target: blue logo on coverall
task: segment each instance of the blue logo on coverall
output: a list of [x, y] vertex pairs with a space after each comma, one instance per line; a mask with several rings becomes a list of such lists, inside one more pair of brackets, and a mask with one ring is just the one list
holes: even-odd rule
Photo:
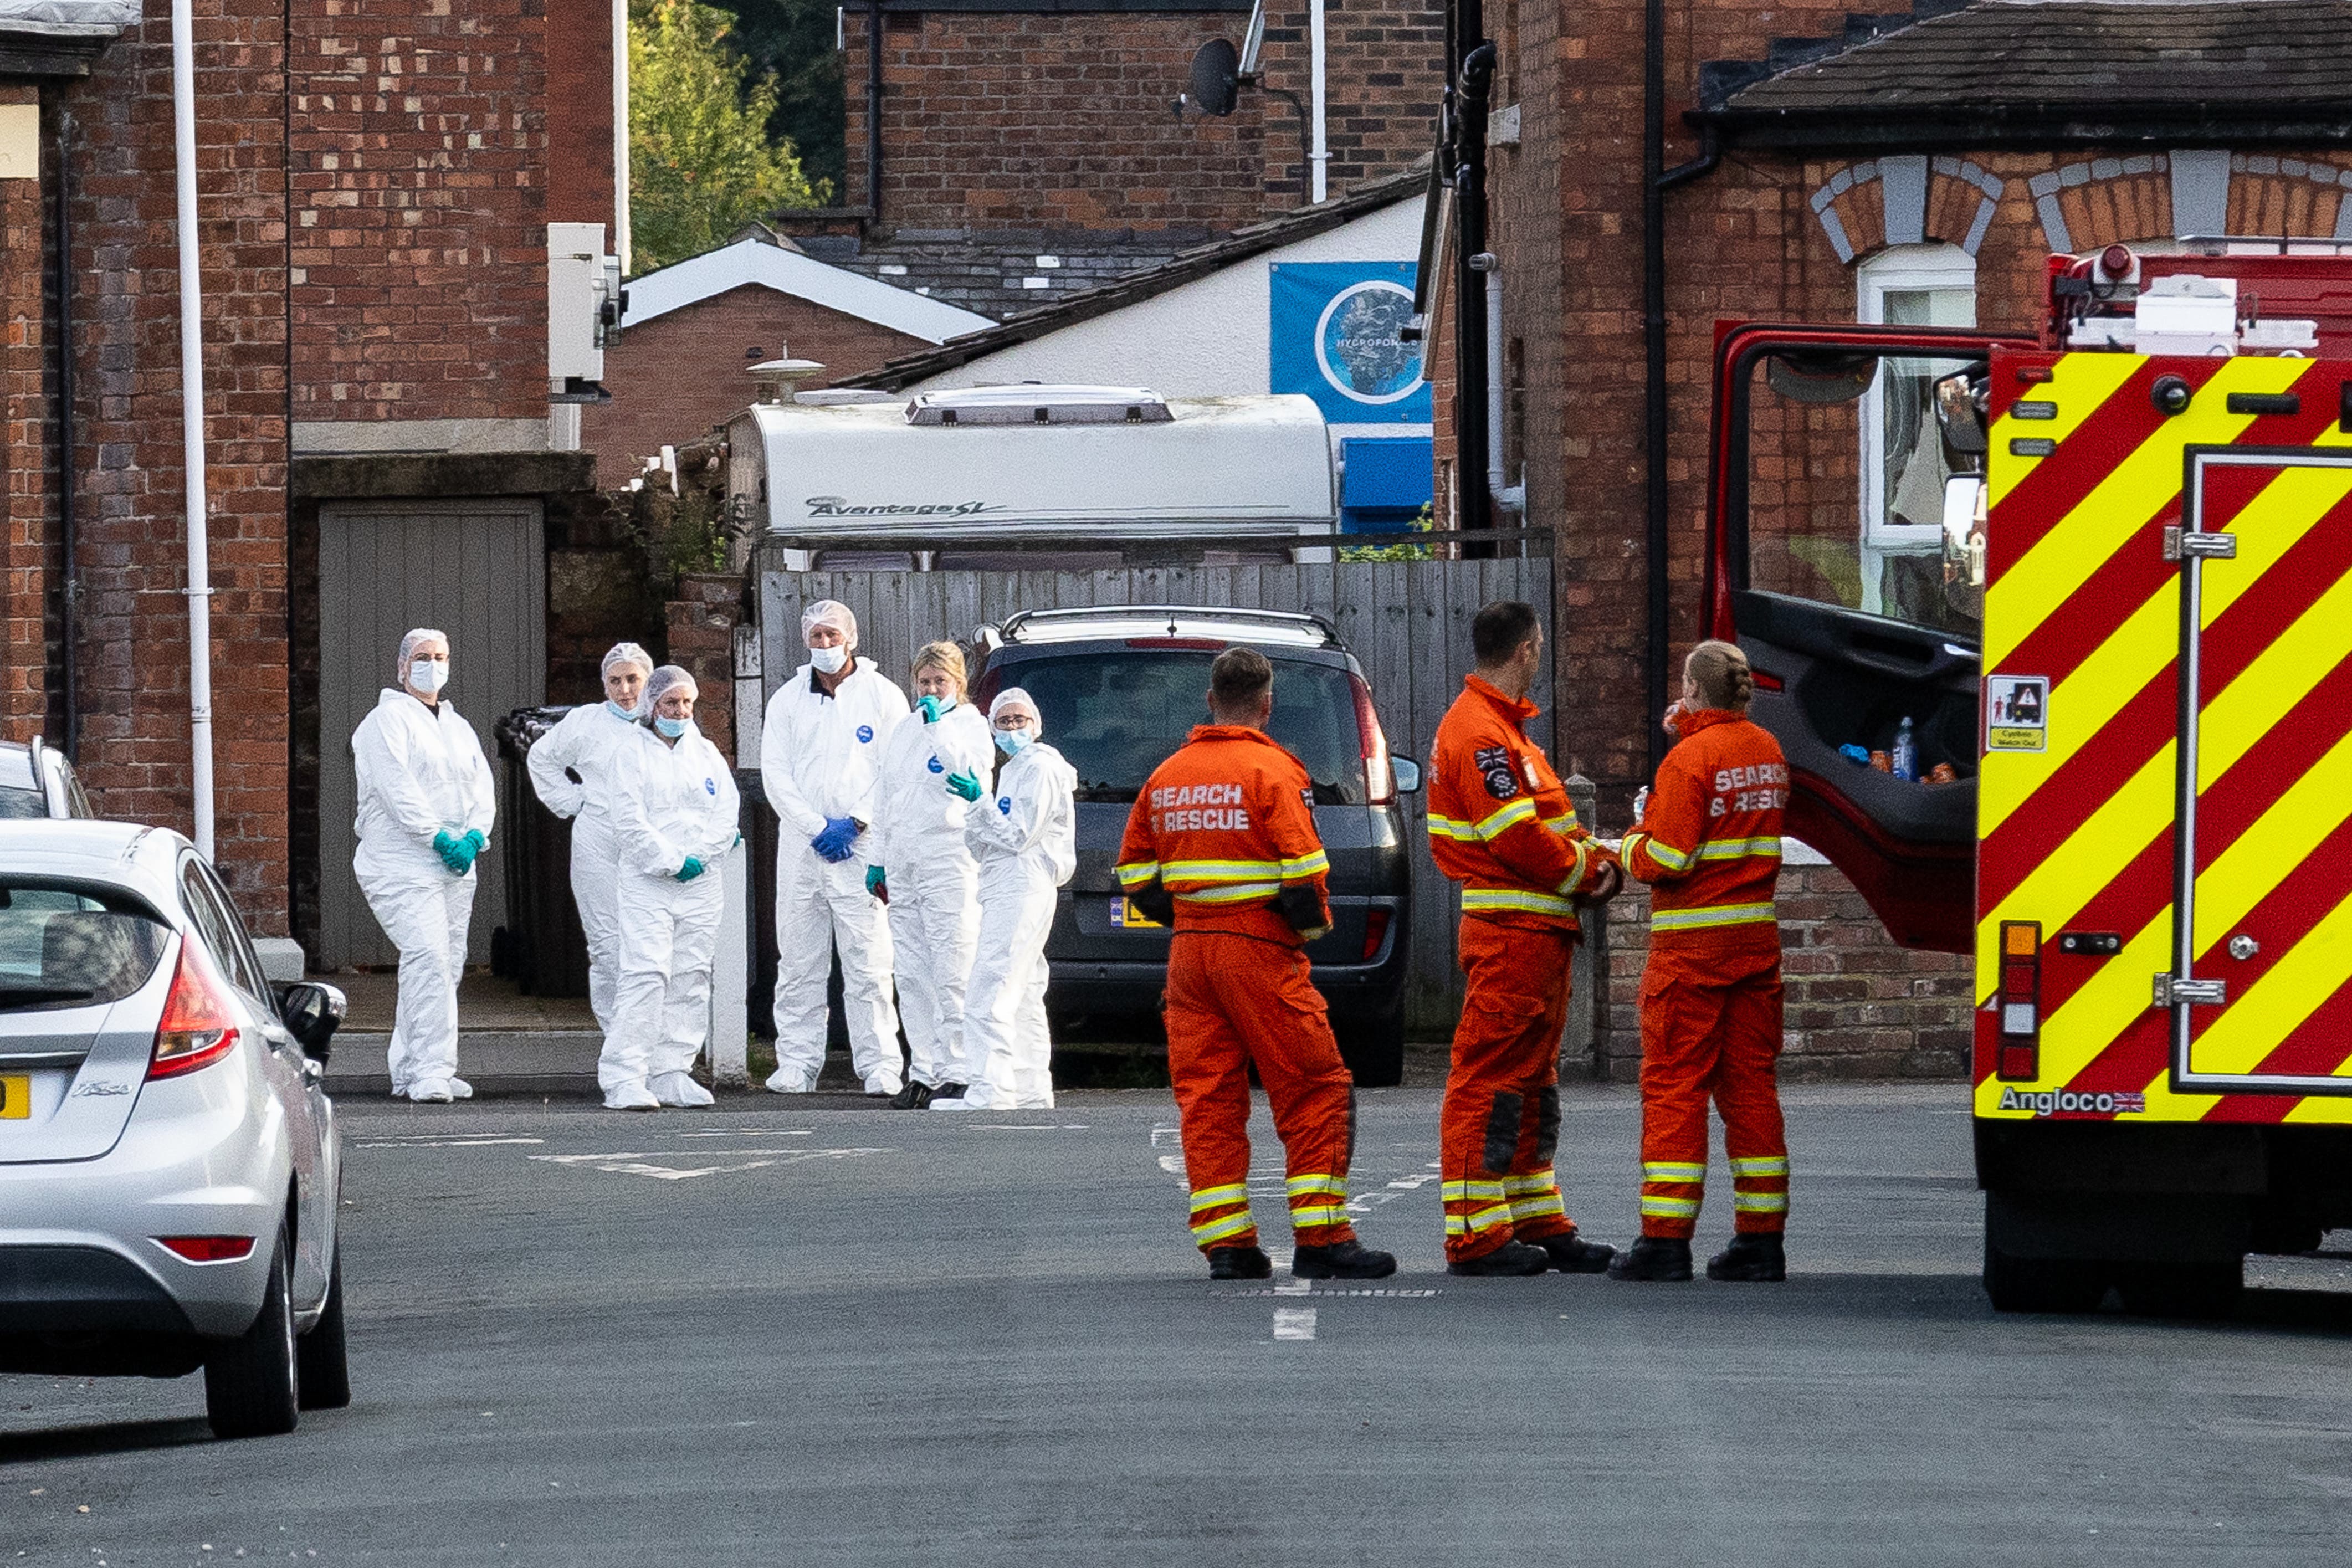
[[1001, 815], [1009, 816], [1011, 808], [1010, 797], [999, 797], [997, 804]]
[[929, 771], [936, 774], [943, 773], [943, 766], [935, 755], [929, 759], [926, 765]]
[[874, 736], [874, 731], [870, 725], [860, 725], [856, 731], [856, 737], [861, 743], [869, 743]]
[[707, 794], [715, 797], [717, 792], [715, 779], [706, 777], [705, 785]]

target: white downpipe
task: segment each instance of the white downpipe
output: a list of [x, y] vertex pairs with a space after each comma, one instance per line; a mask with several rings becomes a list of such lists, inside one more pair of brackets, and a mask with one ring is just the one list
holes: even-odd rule
[[614, 0], [613, 16], [614, 150], [614, 242], [613, 253], [619, 261], [623, 277], [627, 278], [632, 267], [630, 94], [628, 19], [628, 0]]
[[1499, 505], [1508, 505], [1505, 476], [1503, 280], [1497, 264], [1485, 270], [1487, 425], [1487, 490]]
[[190, 672], [189, 682], [194, 844], [208, 861], [214, 855], [214, 796], [206, 469], [197, 199], [191, 0], [172, 0], [172, 20], [181, 360]]
[[1326, 80], [1326, 0], [1310, 0], [1311, 105], [1312, 138], [1310, 202], [1318, 205], [1327, 199], [1327, 167], [1329, 155], [1327, 140]]

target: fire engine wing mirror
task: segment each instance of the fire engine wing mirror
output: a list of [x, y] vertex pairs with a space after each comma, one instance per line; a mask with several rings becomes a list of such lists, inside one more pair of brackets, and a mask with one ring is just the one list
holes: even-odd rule
[[1955, 372], [1934, 382], [1933, 405], [1948, 468], [1963, 472], [1981, 472], [1989, 445], [1984, 411], [1987, 387], [1985, 370], [1980, 366]]
[[1774, 392], [1795, 402], [1818, 405], [1836, 405], [1858, 400], [1872, 385], [1881, 361], [1876, 354], [1843, 353], [1831, 351], [1791, 351], [1770, 355], [1765, 362], [1766, 381]]

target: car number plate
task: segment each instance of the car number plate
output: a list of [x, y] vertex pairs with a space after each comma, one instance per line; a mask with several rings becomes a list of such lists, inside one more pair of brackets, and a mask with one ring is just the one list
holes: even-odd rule
[[1113, 926], [1122, 929], [1165, 929], [1164, 923], [1150, 919], [1139, 911], [1125, 897], [1115, 897], [1112, 900], [1111, 915]]
[[31, 1077], [20, 1075], [0, 1075], [0, 1120], [29, 1120]]

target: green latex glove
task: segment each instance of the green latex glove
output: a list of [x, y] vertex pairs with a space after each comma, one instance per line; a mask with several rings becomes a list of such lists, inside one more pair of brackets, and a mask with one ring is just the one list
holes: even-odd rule
[[887, 879], [884, 868], [880, 866], [869, 866], [866, 869], [865, 877], [865, 888], [870, 894], [885, 885]]
[[939, 698], [929, 695], [924, 695], [919, 699], [917, 706], [925, 723], [937, 722], [944, 709]]
[[705, 868], [701, 861], [694, 857], [687, 857], [684, 861], [682, 868], [676, 875], [676, 879], [681, 882], [691, 881], [702, 874]]
[[968, 771], [961, 771], [947, 777], [946, 785], [949, 791], [969, 802], [978, 800], [983, 792], [977, 777]]
[[448, 871], [454, 876], [463, 876], [470, 866], [470, 856], [467, 854], [463, 847], [463, 841], [444, 829], [436, 833], [433, 841], [433, 847]]
[[472, 854], [477, 856], [487, 847], [487, 837], [478, 829], [469, 829], [464, 836], [464, 841], [471, 846]]

